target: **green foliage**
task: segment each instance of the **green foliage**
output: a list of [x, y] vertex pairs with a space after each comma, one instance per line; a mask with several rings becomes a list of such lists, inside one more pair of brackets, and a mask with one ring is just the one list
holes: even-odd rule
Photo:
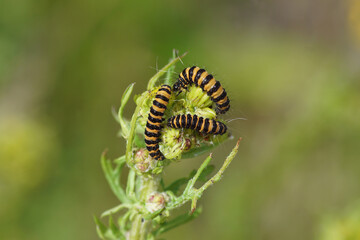
[[[132, 93], [134, 84], [130, 85], [123, 94], [119, 110], [116, 116], [121, 128], [121, 136], [127, 140], [125, 155], [113, 161], [107, 159], [104, 152], [101, 158], [101, 164], [106, 178], [111, 189], [121, 204], [104, 212], [100, 217], [109, 217], [108, 227], [99, 219], [95, 217], [95, 221], [99, 237], [103, 239], [122, 239], [126, 238], [135, 239], [153, 239], [159, 235], [196, 218], [200, 214], [201, 209], [196, 210], [196, 203], [208, 187], [220, 180], [221, 176], [238, 151], [239, 141], [216, 174], [209, 179], [209, 175], [214, 171], [215, 165], [209, 165], [212, 155], [206, 158], [199, 168], [191, 172], [188, 177], [180, 178], [165, 188], [161, 174], [165, 166], [170, 165], [173, 159], [180, 160], [183, 152], [185, 157], [193, 157], [208, 151], [228, 138], [228, 135], [207, 137], [189, 130], [180, 130], [164, 127], [162, 131], [164, 143], [159, 147], [168, 159], [163, 161], [156, 161], [147, 154], [144, 144], [143, 135], [148, 112], [157, 89], [156, 85], [160, 77], [167, 72], [165, 82], [170, 83], [171, 79], [171, 74], [174, 70], [174, 64], [181, 59], [174, 50], [174, 58], [149, 81], [148, 90], [135, 98], [136, 107], [130, 122], [123, 118], [124, 108]], [[167, 111], [174, 114], [179, 109], [194, 113], [195, 109], [200, 116], [215, 118], [215, 114], [209, 107], [212, 103], [206, 93], [191, 87], [189, 93], [181, 94], [179, 98], [185, 98], [185, 101], [175, 101], [172, 96]], [[191, 201], [191, 212], [170, 219], [171, 215], [170, 211], [183, 205]], [[120, 179], [123, 168], [127, 162], [129, 169], [128, 177], [125, 191], [121, 186]], [[116, 224], [113, 220], [114, 214], [121, 213]], [[204, 182], [201, 187], [195, 188], [196, 182]], [[178, 195], [182, 186], [186, 186], [183, 192]]]

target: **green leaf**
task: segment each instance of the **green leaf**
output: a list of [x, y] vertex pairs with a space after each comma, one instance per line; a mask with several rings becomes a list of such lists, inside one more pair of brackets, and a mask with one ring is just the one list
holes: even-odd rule
[[[193, 170], [189, 175], [189, 177], [179, 178], [181, 179], [176, 180], [167, 187], [166, 186], [165, 191], [171, 191], [175, 194], [177, 194], [182, 186], [188, 183], [188, 181], [194, 177], [197, 171], [198, 170]], [[207, 179], [208, 175], [209, 175], [212, 173], [215, 168], [215, 166], [214, 165], [210, 165], [205, 167], [199, 176], [198, 180], [201, 181], [205, 182]]]
[[210, 142], [205, 142], [201, 143], [199, 147], [193, 148], [186, 152], [185, 152], [181, 155], [182, 159], [191, 158], [196, 157], [213, 149], [222, 143], [226, 140], [229, 139], [229, 134], [222, 134], [224, 135], [220, 135], [214, 136]]
[[192, 214], [184, 214], [177, 217], [169, 221], [164, 223], [157, 229], [153, 232], [154, 236], [156, 236], [166, 232], [170, 230], [188, 222], [198, 217], [202, 211], [202, 209], [201, 208], [197, 208]]
[[131, 95], [135, 83], [132, 83], [127, 87], [122, 96], [121, 103], [118, 113], [118, 118], [119, 124], [120, 122], [122, 136], [125, 138], [128, 138], [130, 131], [130, 125], [129, 121], [124, 119], [123, 117], [123, 113], [125, 106], [127, 103]]
[[136, 134], [134, 138], [134, 141], [135, 145], [139, 148], [145, 148], [146, 146], [145, 142], [143, 137], [140, 137], [140, 136]]
[[114, 224], [112, 216], [110, 214], [109, 221], [109, 225], [112, 235], [113, 235], [117, 238], [119, 238], [121, 234], [117, 226]]
[[121, 204], [117, 206], [106, 211], [102, 213], [101, 217], [102, 217], [106, 216], [111, 215], [118, 212], [119, 211], [125, 208], [126, 208], [130, 209], [132, 205], [126, 204]]
[[124, 156], [120, 158], [122, 160], [118, 160], [118, 165], [114, 171], [112, 167], [111, 161], [106, 159], [105, 155], [105, 151], [101, 157], [101, 163], [103, 171], [112, 191], [119, 200], [124, 203], [130, 203], [130, 201], [126, 196], [125, 192], [121, 186], [120, 183], [121, 171], [125, 163], [125, 156]]
[[190, 151], [185, 152], [181, 155], [182, 157], [182, 159], [197, 157], [198, 156], [209, 151], [217, 146], [219, 144], [203, 144], [199, 147], [195, 148], [188, 150]]
[[214, 171], [215, 167], [214, 165], [209, 165], [205, 167], [203, 171], [200, 175], [198, 179], [199, 180], [204, 182], [207, 181], [208, 176]]
[[106, 239], [105, 236], [108, 229], [101, 221], [100, 219], [99, 219], [95, 216], [94, 215], [94, 220], [97, 226], [96, 230], [98, 234], [101, 239]]
[[163, 178], [161, 178], [160, 181], [160, 185], [163, 191], [165, 191], [165, 186]]
[[197, 171], [197, 169], [196, 171], [195, 169], [191, 171], [189, 175], [188, 180], [194, 177]]
[[171, 191], [176, 194], [180, 189], [181, 186], [186, 184], [188, 182], [189, 178], [183, 177], [185, 178], [181, 178], [177, 180], [172, 183], [167, 187], [166, 186], [165, 191]]

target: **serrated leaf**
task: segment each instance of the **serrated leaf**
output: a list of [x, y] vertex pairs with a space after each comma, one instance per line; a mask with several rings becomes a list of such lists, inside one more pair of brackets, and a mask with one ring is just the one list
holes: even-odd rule
[[121, 128], [121, 132], [124, 138], [128, 138], [130, 130], [130, 122], [127, 120], [123, 118], [123, 113], [125, 106], [127, 103], [131, 95], [135, 83], [132, 83], [127, 87], [122, 96], [121, 103], [120, 107], [118, 111], [118, 120], [120, 124]]

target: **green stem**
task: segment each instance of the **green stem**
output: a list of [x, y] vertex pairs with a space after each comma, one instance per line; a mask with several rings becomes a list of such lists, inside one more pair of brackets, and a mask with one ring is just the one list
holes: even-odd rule
[[217, 173], [211, 178], [201, 187], [198, 189], [194, 188], [194, 185], [197, 179], [200, 175], [203, 170], [209, 163], [212, 157], [211, 155], [203, 162], [196, 174], [188, 183], [182, 195], [178, 197], [173, 197], [171, 202], [169, 202], [166, 208], [167, 210], [171, 210], [179, 207], [183, 205], [187, 202], [191, 200], [192, 201], [191, 210], [192, 214], [195, 211], [196, 207], [197, 200], [201, 197], [204, 191], [209, 187], [220, 180], [222, 175], [231, 162], [237, 154], [239, 145], [241, 140], [240, 137], [236, 144], [236, 145], [226, 159], [224, 163]]
[[[130, 232], [130, 239], [133, 240], [145, 240], [149, 237], [148, 236], [152, 231], [152, 219], [146, 219], [146, 217], [142, 214], [140, 213], [136, 215], [136, 216], [132, 222], [132, 226]], [[138, 189], [140, 193], [140, 202], [145, 203], [149, 195], [154, 192], [159, 190], [160, 186], [160, 183], [161, 175], [144, 176], [140, 175], [142, 176], [136, 176], [141, 179], [139, 180], [141, 181], [140, 188], [142, 189]]]
[[127, 196], [131, 199], [135, 201], [136, 201], [135, 192], [135, 181], [136, 175], [135, 171], [131, 168], [130, 168], [128, 176], [127, 186], [126, 191]]
[[130, 127], [130, 131], [129, 136], [127, 140], [126, 153], [126, 161], [129, 166], [131, 166], [134, 164], [131, 164], [132, 154], [132, 148], [135, 134], [136, 124], [137, 119], [142, 105], [145, 98], [143, 98], [138, 104], [135, 110], [131, 120]]

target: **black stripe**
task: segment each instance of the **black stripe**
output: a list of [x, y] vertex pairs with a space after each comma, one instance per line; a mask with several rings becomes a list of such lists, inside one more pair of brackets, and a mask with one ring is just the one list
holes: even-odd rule
[[227, 107], [225, 106], [229, 105], [230, 102], [228, 98], [227, 101], [226, 100], [223, 104], [217, 105], [217, 107], [222, 108]]
[[178, 78], [180, 79], [178, 80], [181, 86], [181, 88], [186, 88], [186, 87], [188, 84], [186, 80], [182, 78]]
[[226, 133], [227, 130], [227, 126], [224, 124], [223, 123], [224, 129], [222, 134]]
[[172, 119], [171, 123], [173, 128], [175, 128], [175, 117], [172, 117]]
[[220, 108], [218, 107], [215, 109], [217, 114], [222, 114], [227, 112], [230, 108], [230, 104], [229, 104], [223, 108]]
[[163, 113], [157, 111], [152, 108], [154, 107], [151, 107], [150, 110], [151, 113], [156, 116], [163, 116]]
[[145, 135], [149, 137], [160, 137], [160, 132], [154, 133], [155, 132], [150, 132], [145, 129]]
[[210, 96], [214, 93], [219, 89], [221, 85], [219, 81], [215, 81], [217, 82], [211, 87], [207, 93], [208, 96]]
[[149, 140], [145, 139], [145, 143], [148, 144], [155, 144], [159, 143], [159, 140]]
[[193, 129], [195, 129], [198, 117], [196, 116], [198, 115], [193, 115], [191, 126], [190, 128]]
[[206, 117], [205, 122], [203, 132], [208, 133], [209, 127], [209, 123], [210, 125], [209, 120], [208, 117], [207, 119]]
[[166, 102], [169, 102], [169, 99], [163, 95], [158, 94], [154, 97], [157, 98], [158, 98]]
[[180, 115], [177, 115], [175, 121], [176, 121], [176, 125], [178, 129], [179, 128], [181, 127], [180, 122]]
[[175, 123], [175, 121], [176, 117], [172, 117], [171, 123], [172, 127], [172, 128], [176, 128]]
[[203, 72], [205, 72], [205, 69], [202, 69], [198, 70], [198, 71], [194, 79], [193, 78], [193, 82], [194, 82], [196, 86], [198, 86], [197, 81], [198, 83], [198, 80]]
[[153, 156], [153, 158], [160, 161], [164, 160], [165, 157], [164, 156], [160, 151], [157, 151], [155, 156]]
[[192, 120], [192, 115], [188, 114], [187, 115], [187, 119], [186, 128], [190, 128]]
[[192, 81], [190, 79], [194, 78], [193, 77], [193, 70], [197, 67], [195, 66], [194, 66], [190, 68], [189, 71], [189, 81]]
[[158, 118], [160, 119], [152, 117], [149, 113], [148, 120], [154, 123], [162, 123], [162, 118]]
[[169, 89], [165, 88], [160, 88], [157, 93], [159, 93], [159, 91], [164, 91], [171, 95], [171, 91]]
[[199, 121], [196, 127], [196, 130], [199, 131], [200, 131], [200, 130], [202, 126], [203, 121], [203, 117], [199, 117]]
[[230, 103], [226, 108], [221, 110], [221, 111], [225, 112], [229, 110], [230, 108]]
[[169, 85], [164, 84], [160, 87], [170, 89], [171, 91], [171, 86]]
[[152, 130], [161, 130], [161, 126], [154, 125], [152, 124], [148, 121], [146, 125], [146, 127]]
[[186, 123], [186, 119], [185, 115], [181, 115], [181, 127], [184, 128]]
[[185, 68], [182, 72], [182, 74], [185, 80], [187, 81], [188, 79], [188, 77], [186, 73], [187, 68]]
[[216, 103], [221, 100], [225, 98], [226, 96], [227, 95], [225, 90], [223, 90], [222, 94], [218, 97], [212, 100]]
[[155, 151], [159, 149], [159, 145], [154, 145], [156, 146], [146, 146], [147, 149], [150, 153], [150, 151], [154, 151], [155, 149]]
[[215, 134], [220, 134], [221, 135], [224, 128], [224, 123], [223, 125], [220, 121], [219, 124], [219, 131]]
[[213, 122], [211, 132], [212, 133], [214, 134], [216, 131], [217, 127], [219, 123], [217, 121], [213, 120], [211, 121], [213, 121], [212, 124]]
[[159, 154], [159, 149], [158, 151], [150, 153], [150, 156], [156, 159]]
[[210, 73], [209, 76], [208, 74], [202, 82], [200, 86], [200, 89], [201, 87], [203, 91], [206, 84], [207, 85], [212, 78], [213, 80], [213, 77]]
[[163, 104], [159, 102], [155, 99], [153, 102], [153, 106], [154, 105], [162, 109], [166, 109], [166, 105]]

